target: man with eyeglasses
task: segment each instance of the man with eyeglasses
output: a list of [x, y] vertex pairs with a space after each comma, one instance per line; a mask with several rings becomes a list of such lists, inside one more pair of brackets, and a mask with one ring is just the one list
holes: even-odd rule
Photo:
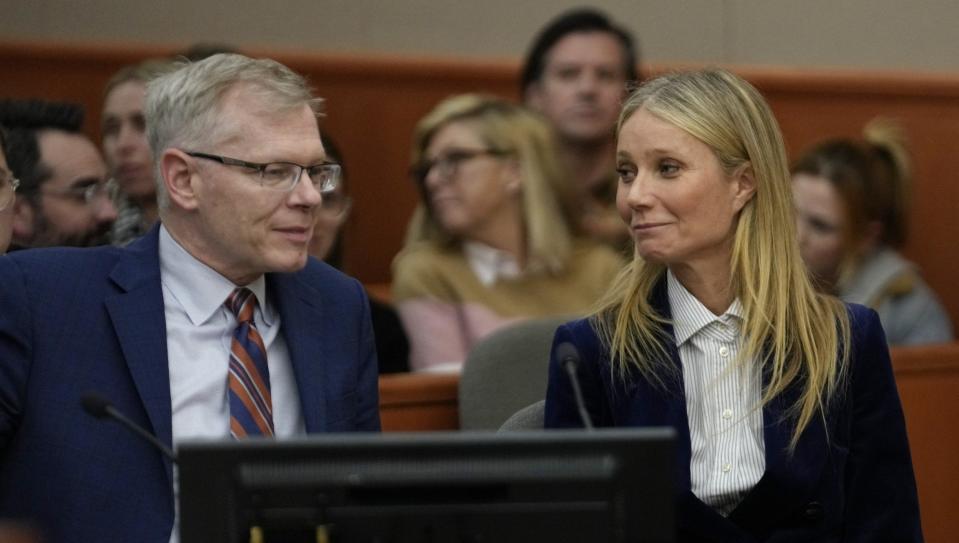
[[230, 54], [184, 64], [148, 84], [145, 112], [150, 142], [158, 173], [159, 224], [124, 248], [26, 251], [0, 259], [0, 500], [0, 517], [32, 517], [51, 541], [178, 541], [174, 505], [177, 472], [160, 451], [115, 424], [93, 419], [81, 410], [80, 396], [92, 390], [172, 449], [184, 439], [288, 438], [306, 433], [379, 430], [377, 366], [367, 300], [361, 284], [306, 255], [322, 196], [338, 186], [339, 166], [327, 160], [318, 129], [315, 99], [302, 77], [273, 61]]
[[115, 193], [114, 184], [107, 179], [107, 168], [99, 151], [93, 142], [80, 131], [84, 113], [78, 105], [37, 100], [0, 100], [0, 121], [8, 130], [8, 162], [13, 174], [21, 180], [20, 196], [14, 205], [13, 246], [17, 248], [60, 246], [86, 247], [107, 243], [109, 231], [117, 213], [112, 200]]

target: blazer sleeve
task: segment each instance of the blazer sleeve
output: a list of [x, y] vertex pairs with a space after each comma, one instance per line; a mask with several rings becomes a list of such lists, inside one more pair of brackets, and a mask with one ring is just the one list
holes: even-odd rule
[[16, 262], [9, 257], [0, 257], [0, 451], [6, 449], [17, 429], [22, 415], [32, 354], [30, 323], [32, 321], [24, 276]]
[[607, 400], [606, 387], [601, 373], [604, 360], [601, 356], [600, 341], [593, 331], [588, 321], [584, 319], [560, 326], [555, 333], [550, 357], [544, 419], [544, 427], [549, 428], [577, 428], [583, 426], [569, 374], [557, 356], [557, 348], [564, 343], [569, 343], [575, 347], [580, 359], [576, 371], [588, 415], [595, 426], [609, 426], [613, 423]]
[[851, 314], [853, 337], [849, 383], [850, 420], [849, 457], [845, 474], [846, 504], [845, 541], [922, 541], [917, 491], [910, 454], [904, 417], [895, 382], [885, 336], [876, 313], [863, 307], [852, 307]]
[[360, 366], [357, 374], [358, 378], [359, 404], [357, 412], [356, 427], [357, 431], [380, 431], [378, 389], [378, 367], [375, 340], [372, 328], [369, 300], [361, 284], [354, 282], [361, 310], [359, 326], [358, 359]]

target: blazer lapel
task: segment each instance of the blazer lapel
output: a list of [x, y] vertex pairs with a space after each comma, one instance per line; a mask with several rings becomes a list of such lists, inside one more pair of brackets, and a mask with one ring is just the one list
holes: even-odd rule
[[650, 413], [640, 419], [652, 417], [658, 420], [643, 420], [642, 424], [669, 424], [676, 429], [676, 462], [677, 518], [685, 520], [679, 528], [682, 533], [695, 534], [697, 540], [710, 541], [744, 541], [745, 534], [736, 526], [703, 502], [691, 490], [691, 443], [682, 364], [676, 344], [666, 281], [665, 273], [652, 292], [650, 302], [654, 309], [669, 321], [661, 326], [667, 338], [667, 352], [673, 365], [674, 375], [665, 392], [644, 382], [640, 397], [661, 398], [658, 402], [644, 402], [641, 408]]
[[669, 304], [665, 273], [654, 289], [650, 301], [654, 309], [668, 321], [661, 326], [666, 339], [667, 353], [672, 364], [672, 381], [667, 383], [666, 390], [655, 387], [643, 380], [641, 386], [644, 390], [640, 391], [640, 397], [661, 399], [657, 402], [649, 402], [640, 409], [647, 414], [640, 416], [645, 419], [650, 416], [650, 420], [640, 420], [644, 425], [655, 424], [661, 425], [666, 424], [674, 427], [677, 433], [676, 447], [677, 489], [688, 491], [691, 485], [689, 468], [691, 457], [691, 442], [686, 404], [682, 365], [675, 339], [674, 329], [671, 323], [671, 309]]
[[267, 276], [271, 294], [276, 302], [281, 321], [281, 331], [288, 348], [299, 394], [306, 431], [312, 433], [325, 431], [327, 419], [324, 389], [326, 364], [317, 363], [334, 355], [321, 338], [329, 338], [321, 330], [326, 326], [321, 305], [322, 294], [305, 281], [300, 280], [300, 274], [272, 274]]
[[[158, 227], [154, 227], [149, 233], [129, 246], [110, 274], [110, 278], [122, 291], [106, 299], [105, 303], [129, 370], [154, 433], [161, 442], [172, 448], [172, 420], [164, 306], [160, 279], [158, 249]], [[169, 461], [165, 461], [168, 478], [172, 481], [172, 467]]]
[[[690, 476], [691, 446], [681, 365], [672, 325], [666, 322], [662, 329], [670, 339], [667, 350], [676, 371], [675, 384], [671, 383], [666, 394], [648, 384], [632, 385], [631, 397], [640, 399], [639, 409], [647, 412], [639, 417], [639, 423], [656, 425], [671, 424], [677, 431], [676, 451], [679, 518], [686, 519], [681, 529], [708, 541], [748, 540], [750, 536], [762, 540], [787, 517], [806, 505], [823, 475], [828, 452], [823, 450], [826, 437], [822, 419], [814, 416], [792, 453], [787, 450], [793, 426], [785, 420], [785, 413], [799, 395], [796, 387], [792, 387], [763, 407], [764, 438], [766, 469], [760, 480], [726, 520], [692, 493]], [[665, 275], [653, 290], [649, 303], [667, 319], [671, 318]], [[666, 395], [659, 401], [651, 400]]]
[[766, 405], [763, 410], [764, 436], [766, 467], [764, 474], [757, 484], [730, 515], [731, 519], [751, 532], [758, 538], [762, 538], [777, 526], [781, 526], [785, 518], [795, 515], [797, 511], [806, 506], [820, 482], [829, 452], [822, 445], [827, 443], [825, 429], [821, 417], [815, 415], [803, 433], [794, 451], [789, 452], [789, 442], [795, 425], [784, 416], [798, 397], [799, 389], [793, 386]]

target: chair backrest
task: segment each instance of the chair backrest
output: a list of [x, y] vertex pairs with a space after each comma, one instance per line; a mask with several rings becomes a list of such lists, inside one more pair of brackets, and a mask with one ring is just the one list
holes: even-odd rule
[[499, 432], [528, 431], [539, 430], [544, 429], [545, 411], [545, 400], [540, 400], [521, 409], [508, 418], [499, 429]]
[[459, 410], [460, 428], [464, 430], [497, 430], [511, 416], [520, 409], [545, 398], [550, 349], [556, 327], [570, 320], [569, 316], [526, 321], [498, 330], [475, 345], [468, 355], [463, 368], [459, 386]]

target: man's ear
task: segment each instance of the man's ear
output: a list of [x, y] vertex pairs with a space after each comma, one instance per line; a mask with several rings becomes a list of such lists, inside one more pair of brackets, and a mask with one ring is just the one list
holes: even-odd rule
[[14, 242], [25, 244], [24, 242], [32, 239], [34, 235], [35, 225], [36, 210], [28, 198], [20, 195], [16, 195], [13, 205], [12, 238]]
[[735, 185], [734, 204], [736, 213], [741, 211], [750, 200], [754, 197], [756, 189], [755, 176], [752, 168], [749, 163], [739, 168], [732, 181]]
[[182, 209], [189, 210], [195, 209], [198, 205], [196, 191], [197, 176], [192, 166], [192, 158], [178, 149], [169, 148], [162, 152], [159, 166], [162, 179], [171, 203]]

